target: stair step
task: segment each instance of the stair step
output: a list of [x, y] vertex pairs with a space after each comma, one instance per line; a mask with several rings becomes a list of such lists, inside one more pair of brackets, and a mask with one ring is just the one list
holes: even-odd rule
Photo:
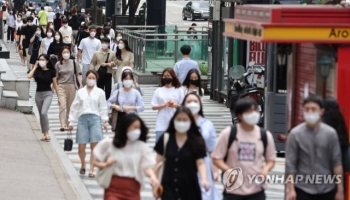
[[31, 113], [32, 112], [33, 104], [31, 100], [30, 99], [28, 100], [18, 100], [17, 103], [17, 110], [21, 112], [27, 113]]
[[19, 97], [16, 91], [13, 91], [3, 90], [3, 97], [12, 98], [18, 98]]
[[4, 82], [0, 81], [0, 87], [4, 87], [3, 83]]

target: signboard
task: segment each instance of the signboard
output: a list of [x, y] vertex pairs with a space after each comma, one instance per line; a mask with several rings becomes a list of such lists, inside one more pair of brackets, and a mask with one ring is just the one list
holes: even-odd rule
[[235, 20], [228, 21], [224, 20], [225, 22], [225, 31], [223, 34], [224, 36], [253, 41], [259, 42], [288, 43], [306, 42], [311, 43], [350, 43], [350, 24], [342, 27], [332, 27], [332, 25], [329, 26], [310, 24], [310, 26], [302, 25], [287, 25], [260, 23], [255, 23]]
[[265, 66], [265, 43], [261, 42], [247, 41], [247, 62], [245, 63], [249, 63], [251, 61], [255, 61], [255, 65]]

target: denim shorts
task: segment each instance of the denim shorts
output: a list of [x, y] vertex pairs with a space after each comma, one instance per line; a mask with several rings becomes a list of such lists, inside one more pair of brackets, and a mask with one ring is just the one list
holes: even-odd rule
[[76, 143], [81, 144], [95, 143], [101, 141], [103, 138], [103, 132], [102, 127], [101, 120], [100, 116], [93, 114], [84, 114], [79, 117], [78, 121], [76, 137]]

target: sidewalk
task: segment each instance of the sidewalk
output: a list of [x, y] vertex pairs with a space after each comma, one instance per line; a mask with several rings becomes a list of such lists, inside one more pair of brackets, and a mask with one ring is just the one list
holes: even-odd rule
[[53, 150], [50, 142], [41, 142], [42, 133], [34, 115], [27, 115], [9, 110], [0, 108], [0, 195], [0, 199], [5, 199], [20, 200], [24, 199], [33, 200], [45, 200], [49, 199], [56, 200], [74, 200], [78, 199], [69, 182], [69, 178], [63, 169], [59, 160]]

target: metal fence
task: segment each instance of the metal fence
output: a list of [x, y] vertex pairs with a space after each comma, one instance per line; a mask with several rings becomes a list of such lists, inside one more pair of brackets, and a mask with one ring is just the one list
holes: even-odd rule
[[208, 34], [207, 27], [196, 27], [195, 31], [188, 31], [189, 27], [173, 26], [117, 26], [115, 31], [123, 33], [123, 37], [128, 40], [130, 48], [134, 51], [134, 69], [145, 74], [152, 71], [160, 71], [167, 67], [173, 67], [176, 62], [181, 59], [180, 47], [184, 45], [189, 45], [191, 48], [191, 59], [196, 60], [204, 70], [208, 67]]

